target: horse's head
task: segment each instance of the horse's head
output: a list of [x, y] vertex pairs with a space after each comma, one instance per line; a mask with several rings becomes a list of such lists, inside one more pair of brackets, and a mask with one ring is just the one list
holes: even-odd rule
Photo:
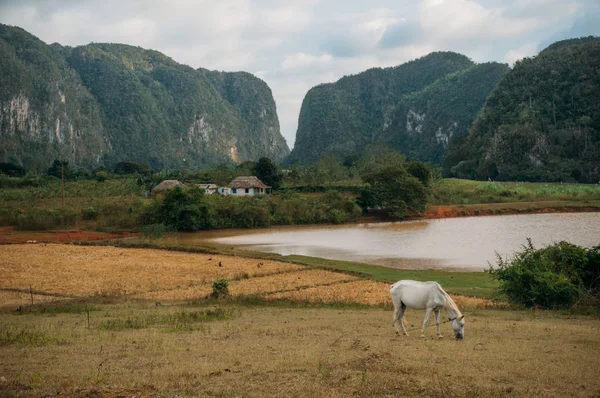
[[451, 325], [454, 333], [457, 340], [462, 340], [464, 337], [464, 326], [465, 322], [464, 319], [464, 315], [462, 315], [458, 318], [454, 317], [455, 318], [450, 318], [449, 321], [451, 321]]

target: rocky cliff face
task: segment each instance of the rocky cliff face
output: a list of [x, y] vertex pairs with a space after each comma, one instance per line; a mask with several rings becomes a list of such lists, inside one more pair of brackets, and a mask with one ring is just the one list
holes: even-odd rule
[[510, 180], [599, 182], [600, 178], [600, 83], [600, 38], [588, 37], [554, 43], [535, 57], [518, 61], [510, 72], [505, 75], [491, 94], [465, 139], [450, 144], [443, 166], [447, 175], [470, 178]]
[[153, 168], [198, 167], [225, 162], [240, 162], [265, 156], [278, 161], [286, 157], [289, 150], [279, 130], [279, 124], [271, 91], [263, 81], [247, 73], [226, 73], [197, 70], [177, 63], [159, 52], [118, 44], [94, 44], [73, 48], [45, 44], [22, 29], [0, 25], [0, 161], [17, 163], [34, 170], [44, 170], [56, 159], [68, 160], [71, 164], [88, 169], [127, 160], [149, 163]]
[[369, 70], [355, 76], [344, 77], [335, 83], [316, 86], [308, 92], [303, 102], [294, 149], [289, 157], [289, 161], [311, 162], [327, 152], [342, 156], [360, 154], [368, 144], [383, 142], [394, 146], [412, 158], [437, 163], [441, 162], [443, 152], [453, 138], [466, 134], [472, 121], [483, 105], [487, 96], [508, 69], [506, 65], [496, 64], [476, 65], [463, 55], [449, 52], [438, 52], [393, 68]]

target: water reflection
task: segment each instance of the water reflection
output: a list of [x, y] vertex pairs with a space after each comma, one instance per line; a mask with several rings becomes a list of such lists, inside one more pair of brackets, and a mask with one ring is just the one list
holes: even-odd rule
[[512, 254], [530, 238], [537, 247], [557, 241], [564, 240], [589, 247], [600, 244], [600, 213], [564, 213], [460, 218], [407, 222], [362, 224], [335, 226], [290, 227], [259, 230], [225, 231], [210, 233], [189, 234], [179, 238], [188, 242], [207, 239], [220, 244], [243, 245], [249, 249], [286, 255], [295, 254], [351, 261], [357, 261], [401, 268], [442, 268], [480, 270], [487, 268], [487, 261], [495, 263], [495, 251], [504, 256]]

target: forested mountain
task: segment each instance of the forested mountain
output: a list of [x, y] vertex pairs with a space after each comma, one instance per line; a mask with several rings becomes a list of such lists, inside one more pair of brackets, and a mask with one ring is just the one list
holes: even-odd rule
[[452, 143], [447, 152], [444, 166], [445, 174], [468, 178], [539, 181], [565, 181], [598, 182], [600, 178], [600, 38], [590, 37], [554, 43], [535, 57], [518, 61], [513, 68], [502, 80], [490, 96], [483, 110], [467, 136]]
[[215, 72], [181, 65], [159, 52], [120, 44], [93, 44], [72, 48], [56, 44], [48, 45], [18, 27], [0, 26], [0, 161], [16, 163], [34, 170], [46, 169], [57, 158], [86, 169], [127, 160], [149, 163], [153, 168], [196, 167], [224, 162], [254, 160], [264, 156], [281, 161], [290, 151], [281, 135], [273, 97], [266, 83], [250, 74]]
[[444, 150], [452, 138], [466, 134], [477, 113], [482, 107], [486, 98], [509, 67], [495, 63], [477, 65], [463, 55], [450, 52], [437, 52], [396, 67], [371, 69], [357, 75], [345, 77], [334, 83], [320, 85], [311, 89], [304, 98], [300, 114], [295, 146], [287, 161], [311, 162], [327, 152], [342, 156], [360, 154], [368, 144], [383, 142], [393, 145], [412, 158], [437, 163], [441, 162]]

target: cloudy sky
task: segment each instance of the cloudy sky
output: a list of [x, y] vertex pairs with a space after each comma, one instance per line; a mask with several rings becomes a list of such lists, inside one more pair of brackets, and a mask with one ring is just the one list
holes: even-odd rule
[[566, 38], [600, 34], [600, 0], [267, 0], [0, 0], [0, 22], [21, 27], [48, 43], [56, 42], [72, 46], [96, 42], [116, 42], [156, 49], [182, 63], [197, 67], [229, 71], [250, 71], [266, 81], [272, 89], [277, 106], [282, 132], [289, 146], [293, 146], [301, 102], [308, 89], [320, 83], [335, 81], [344, 75], [356, 73], [375, 66], [393, 66], [438, 50], [450, 50], [465, 54], [476, 62], [497, 61], [511, 64], [522, 57], [534, 55], [550, 43]]

